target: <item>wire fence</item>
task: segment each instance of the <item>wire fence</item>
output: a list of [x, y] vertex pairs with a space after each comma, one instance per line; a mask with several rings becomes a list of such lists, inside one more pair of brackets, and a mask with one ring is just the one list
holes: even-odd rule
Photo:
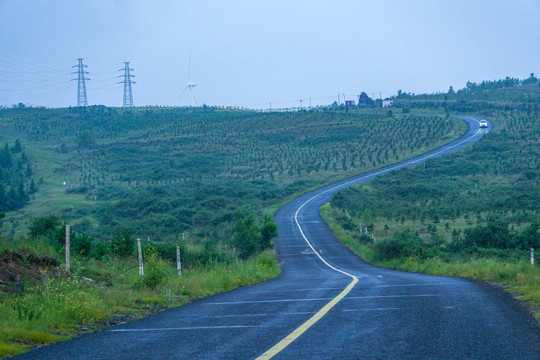
[[[140, 244], [140, 238], [137, 238], [138, 252], [138, 264], [130, 267], [108, 278], [109, 280], [114, 279], [134, 269], [139, 268], [139, 275], [142, 277], [144, 273], [143, 268], [143, 257], [142, 250]], [[66, 272], [70, 272], [70, 246], [71, 248], [70, 239], [71, 230], [70, 225], [66, 224]], [[37, 217], [30, 215], [11, 206], [3, 202], [0, 202], [0, 206], [1, 205], [24, 216], [35, 220], [38, 219]], [[178, 275], [181, 276], [181, 263], [179, 249], [177, 246], [177, 265]], [[77, 232], [76, 234], [84, 235], [94, 239], [94, 236], [88, 234], [83, 232]], [[115, 239], [108, 237], [100, 236], [101, 239], [106, 240], [112, 241]]]

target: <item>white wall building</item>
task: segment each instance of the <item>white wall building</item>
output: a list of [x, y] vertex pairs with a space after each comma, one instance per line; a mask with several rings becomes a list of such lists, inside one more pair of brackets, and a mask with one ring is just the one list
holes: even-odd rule
[[391, 107], [392, 103], [393, 105], [393, 100], [388, 99], [384, 99], [386, 100], [383, 100], [382, 105], [383, 108]]

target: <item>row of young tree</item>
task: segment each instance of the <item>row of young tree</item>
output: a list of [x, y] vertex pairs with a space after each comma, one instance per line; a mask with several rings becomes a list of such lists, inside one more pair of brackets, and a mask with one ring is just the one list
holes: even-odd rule
[[402, 116], [388, 117], [384, 115], [337, 111], [300, 113], [273, 113], [216, 109], [140, 109], [129, 111], [110, 108], [89, 108], [79, 111], [72, 109], [40, 109], [2, 110], [7, 118], [12, 116], [14, 129], [51, 151], [47, 156], [64, 160], [55, 171], [66, 175], [66, 192], [83, 197], [93, 206], [76, 207], [62, 214], [63, 219], [70, 222], [81, 221], [81, 231], [98, 235], [97, 228], [87, 218], [98, 221], [100, 234], [112, 237], [119, 227], [126, 226], [136, 233], [143, 231], [153, 238], [166, 234], [175, 234], [188, 231], [199, 238], [212, 237], [224, 240], [221, 234], [230, 233], [235, 210], [243, 207], [262, 219], [261, 210], [307, 188], [393, 162], [423, 149], [432, 147], [445, 136], [449, 139], [463, 130], [457, 120], [437, 117]]
[[424, 166], [400, 170], [374, 180], [367, 186], [352, 187], [337, 194], [331, 202], [333, 209], [347, 209], [347, 213], [338, 211], [336, 219], [343, 228], [354, 233], [358, 231], [359, 223], [369, 227], [377, 233], [377, 241], [359, 236], [358, 241], [368, 241], [384, 258], [415, 256], [423, 257], [465, 255], [482, 255], [513, 256], [514, 252], [528, 252], [530, 248], [540, 248], [540, 177], [540, 148], [536, 145], [540, 140], [540, 114], [515, 111], [493, 113], [491, 118], [497, 125], [497, 129], [472, 147], [446, 157], [432, 160]]

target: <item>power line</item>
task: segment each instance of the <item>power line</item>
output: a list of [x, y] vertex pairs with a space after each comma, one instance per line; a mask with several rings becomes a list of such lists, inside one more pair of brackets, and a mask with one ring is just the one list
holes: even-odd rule
[[25, 213], [14, 208], [9, 205], [6, 204], [2, 202], [0, 202], [0, 205], [7, 207], [9, 209], [19, 213], [25, 216], [29, 217], [33, 219], [35, 219], [37, 218], [33, 216]]

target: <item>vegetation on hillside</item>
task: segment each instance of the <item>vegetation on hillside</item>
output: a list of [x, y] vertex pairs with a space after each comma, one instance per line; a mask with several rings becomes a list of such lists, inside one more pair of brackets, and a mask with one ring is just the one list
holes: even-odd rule
[[[61, 246], [64, 232], [56, 217], [36, 218], [31, 229], [36, 238], [0, 238], [0, 357], [22, 353], [37, 345], [54, 343], [82, 333], [134, 319], [170, 306], [177, 306], [211, 294], [266, 280], [279, 275], [279, 268], [272, 250], [259, 250], [251, 256], [238, 260], [230, 250], [217, 248], [214, 244], [195, 245], [178, 241], [182, 256], [182, 277], [178, 276], [176, 269], [176, 249], [164, 244], [145, 242], [143, 248], [144, 276], [139, 276], [136, 256], [134, 256], [135, 241], [128, 232], [118, 234], [110, 243], [100, 242], [90, 254], [85, 251], [85, 234], [72, 233], [72, 242], [71, 274], [64, 272], [64, 253]], [[251, 223], [251, 227], [259, 231], [261, 238], [265, 235], [275, 236], [275, 232], [267, 232], [268, 223], [261, 228]], [[174, 262], [169, 259], [174, 255]]]
[[460, 275], [501, 282], [513, 287], [530, 301], [535, 308], [540, 308], [540, 272], [537, 266], [530, 266], [530, 248], [540, 249], [540, 154], [540, 116], [537, 112], [529, 114], [525, 111], [508, 111], [497, 111], [490, 114], [496, 125], [495, 131], [476, 144], [450, 156], [431, 160], [427, 164], [394, 172], [365, 184], [354, 186], [337, 194], [321, 213], [345, 242], [368, 260], [384, 266], [411, 271], [423, 271], [437, 274]]
[[20, 141], [17, 137], [11, 147], [7, 142], [0, 152], [0, 211], [21, 208], [29, 202], [31, 195], [38, 191], [33, 169]]
[[[465, 128], [458, 120], [433, 117], [366, 115], [350, 112], [261, 113], [218, 109], [112, 109], [96, 107], [84, 109], [13, 109], [0, 111], [6, 131], [2, 137], [20, 136], [25, 141], [28, 157], [36, 164], [32, 168], [43, 180], [34, 200], [22, 209], [29, 217], [8, 211], [0, 240], [0, 328], [0, 356], [23, 352], [31, 345], [60, 341], [77, 333], [109, 324], [113, 315], [122, 319], [145, 314], [157, 308], [180, 304], [209, 294], [268, 279], [280, 273], [273, 254], [271, 239], [278, 235], [278, 230], [267, 209], [284, 201], [290, 196], [327, 182], [418, 154], [459, 136]], [[71, 274], [64, 273], [66, 221], [71, 225]], [[144, 277], [138, 275], [135, 240], [142, 237]], [[182, 261], [182, 278], [176, 274], [176, 250], [178, 246]]]
[[[281, 202], [290, 196], [328, 182], [409, 157], [457, 137], [465, 129], [459, 120], [433, 117], [366, 115], [356, 113], [332, 112], [266, 113], [207, 108], [195, 109], [160, 109], [150, 108], [127, 110], [96, 107], [84, 109], [13, 109], [0, 111], [0, 115], [9, 120], [7, 130], [32, 142], [28, 153], [35, 159], [46, 184], [26, 210], [36, 216], [57, 214], [77, 230], [98, 238], [112, 236], [126, 228], [138, 236], [161, 241], [174, 239], [181, 233], [189, 233], [189, 239], [210, 239], [214, 242], [222, 242], [231, 238], [235, 212], [240, 208], [251, 212], [262, 222], [264, 209]], [[10, 227], [7, 231], [15, 234], [25, 227], [21, 218], [18, 227]]]
[[456, 91], [451, 85], [448, 91], [435, 94], [414, 94], [399, 90], [397, 96], [392, 98], [394, 107], [405, 109], [428, 109], [431, 111], [441, 110], [446, 113], [453, 112], [465, 112], [470, 113], [478, 111], [497, 110], [520, 110], [525, 111], [529, 114], [540, 111], [540, 82], [533, 72], [528, 78], [522, 80], [515, 78], [507, 77], [504, 79], [489, 81], [484, 81], [477, 83], [469, 81], [465, 87]]

